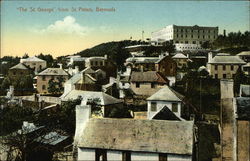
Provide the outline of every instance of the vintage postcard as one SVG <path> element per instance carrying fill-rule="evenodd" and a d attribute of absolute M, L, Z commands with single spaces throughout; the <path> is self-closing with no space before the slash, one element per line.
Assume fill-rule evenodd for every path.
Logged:
<path fill-rule="evenodd" d="M 249 1 L 195 1 L 141 0 L 136 1 L 112 0 L 98 0 L 94 1 L 82 0 L 55 0 L 51 1 L 39 0 L 1 0 L 1 7 L 0 97 L 0 161 L 146 161 L 249 161 L 250 155 L 250 32 Z"/>

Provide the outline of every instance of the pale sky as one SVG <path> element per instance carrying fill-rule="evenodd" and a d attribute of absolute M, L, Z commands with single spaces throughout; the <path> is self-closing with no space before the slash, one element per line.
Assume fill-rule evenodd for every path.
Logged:
<path fill-rule="evenodd" d="M 51 54 L 55 57 L 63 55 L 73 54 L 80 51 L 94 46 L 104 42 L 124 40 L 131 37 L 135 40 L 141 39 L 142 35 L 142 31 L 144 31 L 144 37 L 149 38 L 152 32 L 171 24 L 182 25 L 219 26 L 219 32 L 222 33 L 225 28 L 227 33 L 232 31 L 237 32 L 239 31 L 244 32 L 249 29 L 249 1 L 207 1 L 203 2 L 199 1 L 135 1 L 137 2 L 128 1 L 59 1 L 1 1 L 1 56 L 11 55 L 14 56 L 23 56 L 25 52 L 32 56 L 40 53 Z M 105 12 L 96 12 L 96 7 L 103 8 L 113 8 L 114 12 L 107 11 Z M 91 8 L 92 12 L 83 11 L 83 8 Z"/>

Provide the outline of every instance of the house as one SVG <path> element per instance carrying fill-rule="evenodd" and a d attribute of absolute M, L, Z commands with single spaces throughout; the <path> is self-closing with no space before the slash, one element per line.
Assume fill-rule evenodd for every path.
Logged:
<path fill-rule="evenodd" d="M 39 72 L 47 67 L 47 63 L 46 61 L 36 57 L 37 56 L 32 56 L 34 57 L 24 58 L 26 59 L 21 59 L 20 62 L 21 63 L 25 64 L 26 66 L 32 69 L 36 72 Z"/>
<path fill-rule="evenodd" d="M 250 63 L 248 63 L 242 66 L 242 70 L 246 75 L 250 76 Z"/>
<path fill-rule="evenodd" d="M 165 87 L 161 89 L 148 98 L 147 99 L 147 105 L 148 109 L 147 116 L 148 119 L 153 119 L 159 112 L 163 112 L 163 108 L 169 108 L 164 110 L 166 112 L 169 110 L 181 120 L 182 109 L 184 104 L 182 100 L 183 100 L 184 96 L 183 96 L 169 87 L 170 86 L 165 86 Z"/>
<path fill-rule="evenodd" d="M 250 97 L 250 85 L 246 85 L 242 84 L 240 86 L 240 92 L 239 96 L 242 97 Z"/>
<path fill-rule="evenodd" d="M 160 57 L 131 57 L 127 59 L 126 58 L 125 66 L 128 67 L 132 68 L 132 71 L 155 71 L 160 72 L 163 76 L 167 78 L 170 77 L 175 77 L 176 73 L 176 63 L 171 57 L 167 55 L 162 54 L 158 56 Z"/>
<path fill-rule="evenodd" d="M 138 95 L 151 95 L 158 91 L 160 89 L 169 84 L 169 80 L 168 80 L 162 76 L 159 72 L 153 71 L 149 71 L 145 72 L 132 72 L 130 82 L 131 82 L 130 86 L 133 92 Z"/>
<path fill-rule="evenodd" d="M 107 76 L 107 78 L 112 77 L 116 77 L 117 69 L 116 65 L 109 59 L 108 58 L 106 54 L 104 57 L 90 57 L 85 59 L 85 65 L 88 69 L 88 67 L 94 69 L 92 70 L 96 70 L 100 69 L 106 72 Z"/>
<path fill-rule="evenodd" d="M 187 67 L 188 65 L 188 57 L 185 55 L 181 53 L 178 53 L 171 58 L 176 61 L 177 65 L 178 68 L 181 69 L 184 67 Z"/>
<path fill-rule="evenodd" d="M 8 70 L 8 76 L 9 78 L 14 80 L 18 78 L 24 77 L 25 76 L 29 76 L 32 72 L 27 66 L 21 63 L 18 64 L 12 67 Z"/>
<path fill-rule="evenodd" d="M 131 119 L 121 119 L 99 118 L 90 118 L 91 108 L 80 105 L 76 107 L 76 130 L 74 143 L 77 147 L 77 160 L 96 160 L 94 161 L 102 160 L 131 161 L 139 161 L 148 160 L 152 161 L 175 160 L 180 160 L 191 161 L 193 156 L 194 134 L 193 128 L 194 124 L 193 121 L 177 121 L 155 120 Z"/>
<path fill-rule="evenodd" d="M 234 93 L 233 88 L 234 85 L 233 80 L 221 80 L 221 137 L 221 160 L 226 160 L 235 161 L 246 160 L 246 158 L 250 158 L 250 121 L 250 97 L 239 97 L 235 98 L 233 94 Z"/>
<path fill-rule="evenodd" d="M 60 97 L 62 101 L 76 100 L 76 99 L 80 98 L 82 99 L 82 103 L 80 104 L 87 105 L 92 102 L 90 101 L 96 100 L 96 104 L 101 107 L 101 117 L 105 117 L 108 116 L 110 111 L 114 108 L 122 107 L 123 105 L 123 101 L 113 97 L 103 92 L 91 91 L 73 90 L 67 94 Z"/>
<path fill-rule="evenodd" d="M 37 75 L 37 89 L 38 93 L 45 94 L 49 94 L 48 88 L 49 86 L 49 81 L 51 80 L 60 81 L 57 79 L 61 79 L 63 80 L 62 85 L 65 84 L 63 83 L 69 79 L 69 74 L 61 68 L 47 68 L 47 69 L 41 72 Z"/>
<path fill-rule="evenodd" d="M 243 51 L 240 53 L 236 55 L 238 56 L 243 60 L 248 63 L 250 63 L 250 51 Z"/>
<path fill-rule="evenodd" d="M 245 62 L 237 56 L 231 56 L 230 54 L 224 53 L 220 53 L 213 57 L 211 51 L 208 56 L 208 61 L 207 66 L 209 73 L 213 78 L 218 79 L 230 79 L 234 77 L 236 73 L 239 68 L 243 68 L 241 67 L 247 63 Z"/>

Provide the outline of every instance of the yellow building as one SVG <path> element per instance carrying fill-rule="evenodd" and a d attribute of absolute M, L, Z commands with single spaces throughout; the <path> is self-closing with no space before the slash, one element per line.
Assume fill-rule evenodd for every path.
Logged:
<path fill-rule="evenodd" d="M 69 78 L 69 74 L 67 72 L 60 68 L 47 68 L 47 69 L 43 71 L 37 75 L 37 89 L 38 93 L 45 94 L 49 94 L 48 89 L 49 85 L 49 81 L 52 79 L 56 80 L 60 77 L 64 79 L 63 85 L 68 79 Z"/>
<path fill-rule="evenodd" d="M 209 73 L 213 78 L 218 79 L 229 79 L 233 78 L 239 68 L 243 68 L 241 67 L 247 63 L 245 62 L 237 56 L 231 56 L 230 54 L 224 53 L 220 53 L 213 57 L 212 58 L 212 53 L 209 53 L 208 57 L 208 61 L 207 66 Z"/>

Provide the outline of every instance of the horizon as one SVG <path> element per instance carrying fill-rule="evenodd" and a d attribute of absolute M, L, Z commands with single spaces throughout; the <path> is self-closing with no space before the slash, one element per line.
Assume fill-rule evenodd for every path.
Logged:
<path fill-rule="evenodd" d="M 97 1 L 91 2 L 87 1 L 55 1 L 51 2 L 35 1 L 1 1 L 1 57 L 6 56 L 17 56 L 22 57 L 26 52 L 30 57 L 41 53 L 46 54 L 50 54 L 54 57 L 77 54 L 76 53 L 103 43 L 114 41 L 130 40 L 131 36 L 133 41 L 142 39 L 142 32 L 144 32 L 144 40 L 151 37 L 151 33 L 169 25 L 192 26 L 196 25 L 201 26 L 206 26 L 219 27 L 219 34 L 222 34 L 224 29 L 227 33 L 234 32 L 242 32 L 249 31 L 249 1 L 232 1 L 228 2 L 212 1 L 183 1 L 179 2 L 167 1 L 158 1 L 154 2 L 150 1 L 137 2 L 111 1 Z M 100 8 L 105 8 L 105 11 L 100 11 Z"/>

